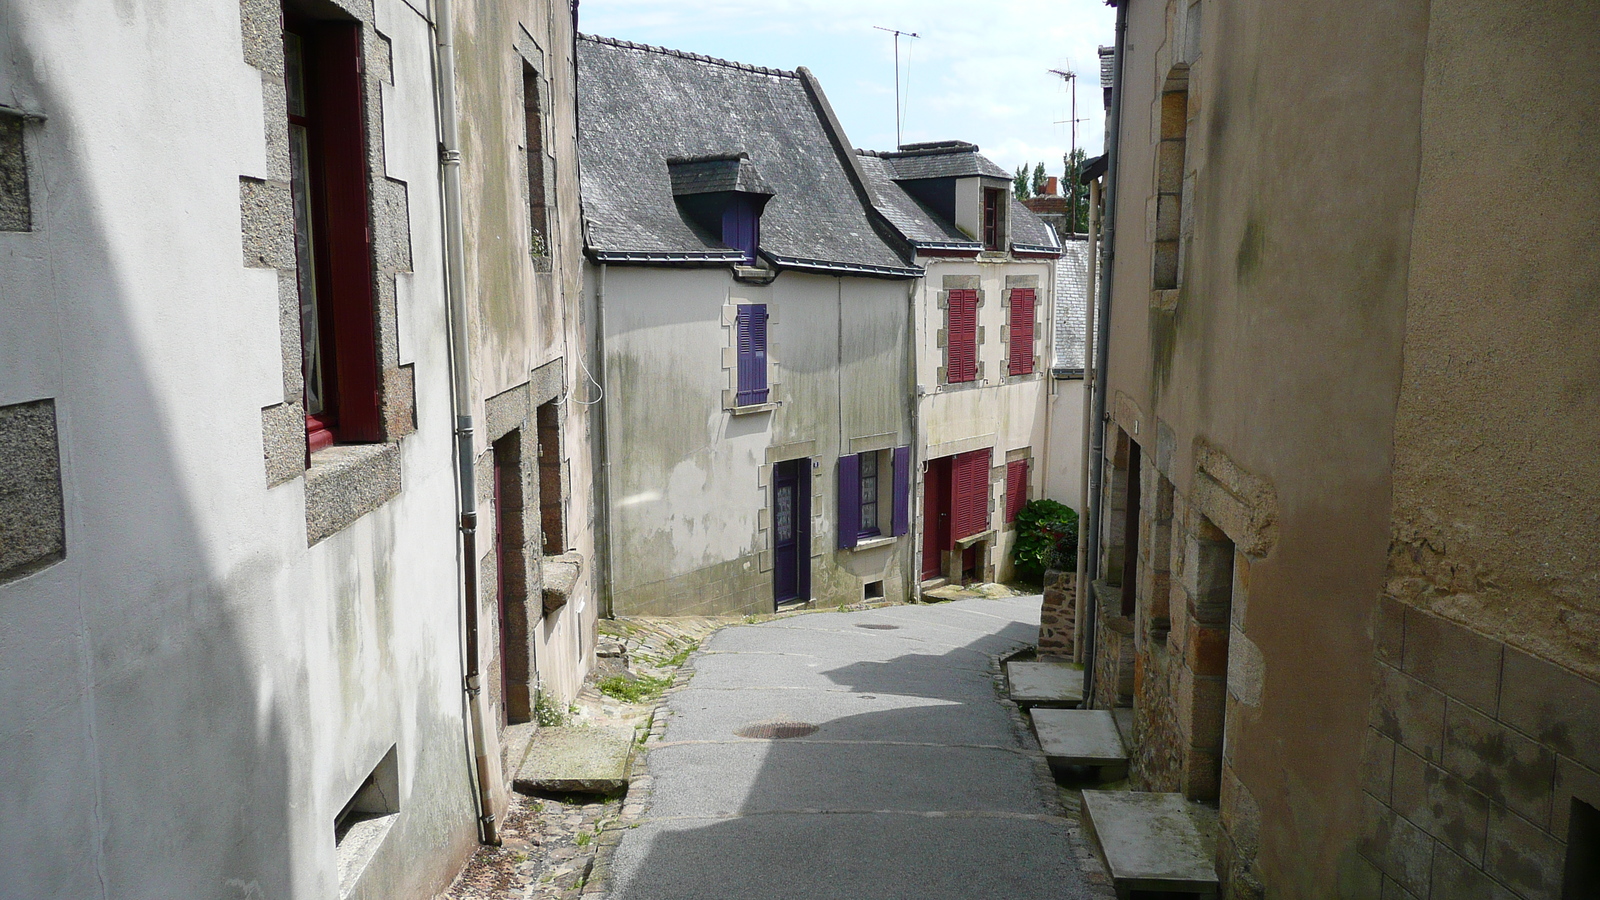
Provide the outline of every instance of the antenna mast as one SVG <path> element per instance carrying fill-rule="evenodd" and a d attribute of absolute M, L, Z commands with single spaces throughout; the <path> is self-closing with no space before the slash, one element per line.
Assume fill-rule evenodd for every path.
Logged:
<path fill-rule="evenodd" d="M 903 35 L 909 38 L 920 38 L 920 34 L 877 26 L 871 26 L 877 30 L 893 33 L 894 41 L 895 73 L 895 105 L 896 127 L 896 149 L 898 150 L 902 142 L 902 111 L 900 93 L 900 77 L 898 44 L 899 38 Z"/>
<path fill-rule="evenodd" d="M 1059 76 L 1071 86 L 1071 112 L 1069 120 L 1071 127 L 1071 150 L 1067 158 L 1067 169 L 1076 161 L 1077 153 L 1077 125 L 1080 120 L 1076 113 L 1076 73 L 1069 68 L 1067 70 L 1051 69 L 1050 73 Z M 1077 234 L 1077 194 L 1079 177 L 1074 173 L 1068 171 L 1064 173 L 1070 181 L 1069 219 L 1071 234 Z"/>

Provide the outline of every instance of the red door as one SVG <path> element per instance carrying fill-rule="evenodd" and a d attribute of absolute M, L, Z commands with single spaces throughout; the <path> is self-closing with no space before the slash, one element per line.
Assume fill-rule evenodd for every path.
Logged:
<path fill-rule="evenodd" d="M 942 570 L 942 552 L 951 546 L 951 482 L 953 457 L 944 457 L 929 461 L 924 480 L 924 539 L 922 573 L 923 580 L 940 577 Z"/>

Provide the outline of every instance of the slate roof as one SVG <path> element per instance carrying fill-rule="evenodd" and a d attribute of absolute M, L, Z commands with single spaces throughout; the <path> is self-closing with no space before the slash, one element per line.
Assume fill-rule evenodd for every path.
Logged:
<path fill-rule="evenodd" d="M 710 156 L 667 159 L 672 194 L 678 196 L 727 192 L 741 192 L 771 196 L 774 192 L 766 183 L 745 154 L 722 154 Z"/>
<path fill-rule="evenodd" d="M 980 154 L 977 145 L 958 141 L 946 141 L 933 144 L 910 145 L 897 152 L 856 151 L 877 210 L 909 241 L 920 250 L 952 250 L 976 252 L 983 250 L 982 244 L 961 232 L 955 225 L 903 189 L 896 183 L 931 177 L 968 177 L 982 174 L 1011 180 L 1003 169 Z M 1011 249 L 1026 252 L 1056 253 L 1061 245 L 1051 227 L 1019 202 L 1011 203 Z M 944 174 L 929 176 L 929 171 L 938 171 Z"/>
<path fill-rule="evenodd" d="M 737 158 L 741 153 L 750 167 L 708 166 L 706 172 L 685 172 L 682 182 L 756 178 L 773 194 L 761 218 L 760 253 L 779 266 L 832 272 L 908 276 L 922 271 L 908 264 L 887 236 L 874 230 L 871 213 L 842 156 L 849 145 L 829 127 L 825 100 L 808 73 L 770 69 L 602 37 L 581 35 L 578 44 L 579 149 L 586 249 L 595 259 L 617 262 L 715 264 L 736 262 L 743 256 L 687 221 L 675 201 L 668 161 L 705 157 Z"/>
<path fill-rule="evenodd" d="M 1081 372 L 1085 368 L 1088 298 L 1088 262 L 1089 246 L 1087 240 L 1068 240 L 1063 243 L 1062 252 L 1056 263 L 1056 282 L 1054 300 L 1054 346 L 1052 369 Z"/>

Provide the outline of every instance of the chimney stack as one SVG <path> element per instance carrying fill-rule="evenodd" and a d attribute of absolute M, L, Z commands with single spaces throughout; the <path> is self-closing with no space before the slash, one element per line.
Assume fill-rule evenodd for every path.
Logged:
<path fill-rule="evenodd" d="M 1049 176 L 1046 181 L 1043 193 L 1044 196 L 1057 196 L 1059 192 L 1058 178 L 1054 176 Z"/>

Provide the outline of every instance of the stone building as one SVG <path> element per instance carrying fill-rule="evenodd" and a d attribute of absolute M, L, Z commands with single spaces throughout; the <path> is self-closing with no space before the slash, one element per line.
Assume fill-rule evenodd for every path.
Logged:
<path fill-rule="evenodd" d="M 771 612 L 777 604 L 838 604 L 873 597 L 906 598 L 914 585 L 909 531 L 912 341 L 908 301 L 920 269 L 908 262 L 909 250 L 872 206 L 859 165 L 816 79 L 807 70 L 782 71 L 587 35 L 579 41 L 581 156 L 589 290 L 601 347 L 596 353 L 604 429 L 599 460 L 606 492 L 603 560 L 616 614 L 718 614 Z"/>
<path fill-rule="evenodd" d="M 1096 706 L 1133 705 L 1132 782 L 1138 790 L 1179 792 L 1220 810 L 1217 862 L 1228 897 L 1570 898 L 1600 896 L 1600 556 L 1597 552 L 1600 425 L 1600 244 L 1594 239 L 1600 175 L 1583 150 L 1600 139 L 1600 39 L 1594 3 L 1501 5 L 1467 0 L 1346 4 L 1121 0 L 1107 211 L 1109 339 L 1095 405 L 1106 416 L 1095 507 L 1092 695 Z"/>
<path fill-rule="evenodd" d="M 592 657 L 595 613 L 582 355 L 571 14 L 565 3 L 373 0 L 140 4 L 16 0 L 0 6 L 0 498 L 0 894 L 8 897 L 433 897 L 481 839 L 491 839 L 505 795 L 498 729 L 528 715 L 540 682 L 558 704 L 575 694 Z M 453 78 L 449 34 L 463 35 Z"/>

